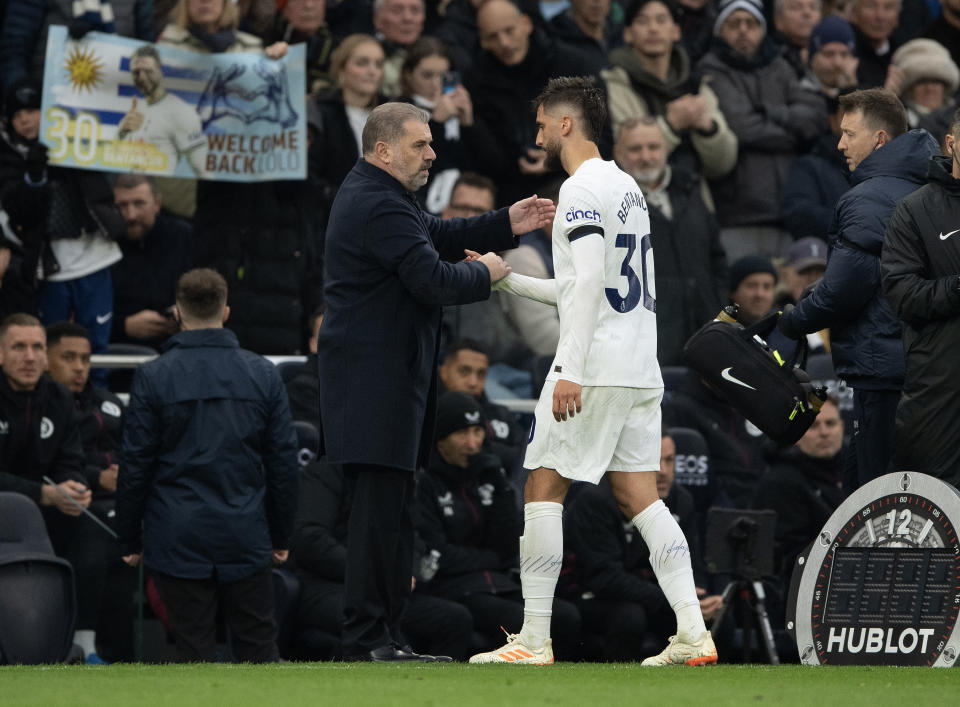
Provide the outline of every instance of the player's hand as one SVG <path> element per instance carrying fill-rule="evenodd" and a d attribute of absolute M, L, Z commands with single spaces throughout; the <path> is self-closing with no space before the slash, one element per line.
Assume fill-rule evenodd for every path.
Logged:
<path fill-rule="evenodd" d="M 539 148 L 528 148 L 525 155 L 518 158 L 518 166 L 521 174 L 528 175 L 539 175 L 546 174 L 547 170 L 545 165 L 546 155 L 546 151 Z"/>
<path fill-rule="evenodd" d="M 121 136 L 136 131 L 142 126 L 145 117 L 143 112 L 137 110 L 138 99 L 135 96 L 132 100 L 132 104 L 130 109 L 121 120 L 118 127 Z"/>
<path fill-rule="evenodd" d="M 581 400 L 582 386 L 573 382 L 561 379 L 557 381 L 553 395 L 553 415 L 558 422 L 567 420 L 568 414 L 571 419 L 583 409 Z"/>
<path fill-rule="evenodd" d="M 119 468 L 117 464 L 111 464 L 109 467 L 99 472 L 98 482 L 101 488 L 109 492 L 115 492 L 117 488 L 118 470 Z"/>
<path fill-rule="evenodd" d="M 153 310 L 143 310 L 126 318 L 124 324 L 126 333 L 131 337 L 144 340 L 171 335 L 176 332 L 176 322 L 171 318 L 162 315 Z"/>
<path fill-rule="evenodd" d="M 136 554 L 126 555 L 121 558 L 126 564 L 132 567 L 138 566 L 142 558 L 142 553 L 134 553 Z"/>
<path fill-rule="evenodd" d="M 550 199 L 538 198 L 536 194 L 526 199 L 515 202 L 509 209 L 509 215 L 511 228 L 513 235 L 519 235 L 543 228 L 552 222 L 557 208 Z"/>
<path fill-rule="evenodd" d="M 286 55 L 289 49 L 289 43 L 282 41 L 278 41 L 265 48 L 264 52 L 267 57 L 271 59 L 281 59 Z"/>
<path fill-rule="evenodd" d="M 272 559 L 274 564 L 281 564 L 285 563 L 288 559 L 289 555 L 289 550 L 285 549 L 272 549 Z"/>
<path fill-rule="evenodd" d="M 491 282 L 492 284 L 506 277 L 511 271 L 510 266 L 498 255 L 492 252 L 488 252 L 477 259 L 489 269 Z"/>

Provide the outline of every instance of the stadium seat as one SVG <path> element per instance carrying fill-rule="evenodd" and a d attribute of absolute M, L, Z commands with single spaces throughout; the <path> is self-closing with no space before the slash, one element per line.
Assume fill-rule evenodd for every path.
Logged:
<path fill-rule="evenodd" d="M 299 466 L 302 468 L 311 462 L 318 456 L 320 448 L 320 441 L 319 432 L 316 427 L 310 422 L 298 420 L 294 422 L 298 440 L 298 458 Z"/>
<path fill-rule="evenodd" d="M 55 556 L 39 509 L 33 501 L 24 495 L 15 493 L 0 493 L 0 664 L 36 664 L 60 662 L 66 659 L 72 645 L 76 614 L 76 604 L 73 569 L 67 561 Z"/>

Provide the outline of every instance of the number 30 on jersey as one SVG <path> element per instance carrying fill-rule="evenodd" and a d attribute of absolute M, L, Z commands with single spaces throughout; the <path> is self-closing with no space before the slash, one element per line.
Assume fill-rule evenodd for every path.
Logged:
<path fill-rule="evenodd" d="M 626 250 L 620 269 L 620 276 L 627 278 L 627 296 L 621 296 L 619 286 L 609 286 L 605 288 L 606 298 L 612 308 L 619 313 L 627 313 L 631 311 L 642 302 L 644 308 L 654 313 L 656 312 L 656 298 L 650 293 L 649 281 L 652 271 L 652 251 L 651 234 L 644 235 L 640 240 L 640 260 L 641 272 L 639 278 L 631 262 L 637 247 L 637 238 L 636 234 L 619 233 L 616 237 L 615 246 Z M 648 254 L 651 261 L 648 269 Z"/>

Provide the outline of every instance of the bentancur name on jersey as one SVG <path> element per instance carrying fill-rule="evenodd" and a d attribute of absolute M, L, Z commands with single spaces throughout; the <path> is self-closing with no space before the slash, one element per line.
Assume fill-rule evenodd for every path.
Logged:
<path fill-rule="evenodd" d="M 630 211 L 634 206 L 638 206 L 645 210 L 647 209 L 644 197 L 638 192 L 628 192 L 624 196 L 617 214 L 620 221 L 625 224 L 628 215 Z M 602 222 L 601 216 L 597 210 L 583 210 L 572 208 L 565 214 L 565 221 L 570 222 L 581 219 L 590 219 L 598 222 Z"/>

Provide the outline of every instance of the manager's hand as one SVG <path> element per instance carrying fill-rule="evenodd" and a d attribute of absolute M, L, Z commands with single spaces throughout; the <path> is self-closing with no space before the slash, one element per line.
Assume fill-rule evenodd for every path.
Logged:
<path fill-rule="evenodd" d="M 510 266 L 498 255 L 492 252 L 488 252 L 477 259 L 489 269 L 491 282 L 492 284 L 506 277 L 511 271 Z"/>
<path fill-rule="evenodd" d="M 556 210 L 555 206 L 550 199 L 538 198 L 536 194 L 525 199 L 515 202 L 509 209 L 509 213 L 511 228 L 514 235 L 521 235 L 545 227 L 553 220 Z"/>

